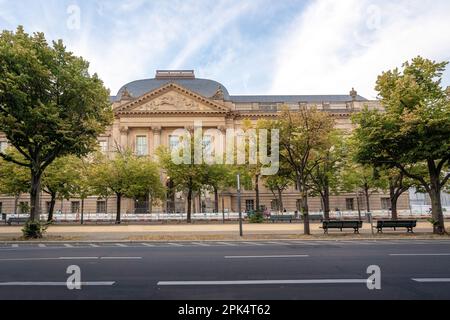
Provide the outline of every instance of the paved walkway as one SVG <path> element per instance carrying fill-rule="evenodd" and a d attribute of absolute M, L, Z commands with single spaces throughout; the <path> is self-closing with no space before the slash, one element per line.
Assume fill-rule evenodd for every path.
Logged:
<path fill-rule="evenodd" d="M 137 240 L 197 240 L 209 240 L 234 239 L 238 238 L 239 228 L 237 224 L 195 224 L 189 225 L 185 224 L 175 225 L 122 225 L 118 226 L 114 225 L 63 226 L 59 225 L 50 227 L 45 235 L 50 240 Z M 303 224 L 296 223 L 290 224 L 279 223 L 275 224 L 244 224 L 244 232 L 245 236 L 251 239 L 284 239 L 302 237 L 303 233 Z M 311 232 L 314 238 L 321 237 L 372 237 L 371 229 L 369 224 L 365 223 L 360 236 L 354 236 L 352 230 L 346 230 L 342 233 L 338 231 L 330 231 L 330 236 L 324 236 L 320 224 L 314 222 L 311 226 Z M 407 235 L 405 230 L 402 229 L 396 232 L 392 231 L 386 231 L 384 236 L 402 236 L 404 235 L 409 237 L 426 236 L 430 238 L 432 230 L 430 223 L 426 222 L 419 222 L 415 231 L 416 235 Z M 8 241 L 19 239 L 21 235 L 21 226 L 2 226 L 0 229 L 0 241 Z"/>

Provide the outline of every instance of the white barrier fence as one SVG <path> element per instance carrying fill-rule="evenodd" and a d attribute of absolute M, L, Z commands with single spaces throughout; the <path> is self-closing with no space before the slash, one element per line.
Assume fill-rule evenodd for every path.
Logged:
<path fill-rule="evenodd" d="M 147 214 L 141 214 L 125 213 L 121 215 L 121 221 L 140 222 L 173 221 L 185 221 L 187 218 L 187 214 L 182 214 L 178 213 L 172 214 L 159 213 Z M 191 216 L 193 221 L 211 221 L 236 220 L 239 218 L 239 214 L 235 212 L 226 212 L 225 214 L 221 213 L 196 213 Z M 398 211 L 400 218 L 404 217 L 423 218 L 431 218 L 430 206 L 415 206 L 409 210 Z M 115 214 L 85 213 L 83 219 L 87 222 L 113 222 L 117 219 Z M 77 222 L 81 221 L 81 214 L 63 213 L 54 213 L 54 220 L 57 222 Z M 336 212 L 334 211 L 329 214 L 332 219 L 359 218 L 358 211 L 348 211 Z M 374 211 L 371 215 L 375 218 L 391 218 L 390 211 Z M 2 218 L 6 221 L 11 218 L 25 218 L 29 216 L 22 214 L 6 214 L 6 219 L 4 214 Z M 323 217 L 323 212 L 311 212 L 310 216 L 317 219 Z M 295 212 L 277 213 L 272 211 L 271 215 L 290 215 L 295 216 Z M 450 218 L 450 207 L 444 207 L 444 214 L 446 218 Z M 41 215 L 41 220 L 46 220 L 48 215 Z M 361 213 L 362 218 L 366 219 L 366 212 Z M 243 212 L 243 217 L 246 218 L 247 214 Z"/>

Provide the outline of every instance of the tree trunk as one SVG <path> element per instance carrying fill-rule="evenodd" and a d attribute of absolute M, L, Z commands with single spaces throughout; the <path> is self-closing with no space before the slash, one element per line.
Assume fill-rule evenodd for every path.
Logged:
<path fill-rule="evenodd" d="M 32 168 L 31 171 L 31 179 L 30 202 L 31 208 L 30 217 L 30 221 L 34 221 L 38 222 L 40 219 L 40 198 L 41 184 L 42 172 L 39 171 L 41 170 L 36 170 Z"/>
<path fill-rule="evenodd" d="M 188 192 L 187 201 L 188 201 L 187 208 L 187 223 L 191 223 L 192 221 L 191 216 L 192 210 L 191 212 L 192 196 L 192 192 L 193 194 L 192 188 L 189 188 Z"/>
<path fill-rule="evenodd" d="M 18 203 L 20 195 L 15 195 L 14 202 L 14 213 L 15 217 L 17 215 L 17 211 Z"/>
<path fill-rule="evenodd" d="M 397 208 L 398 198 L 400 198 L 396 195 L 395 194 L 393 198 L 391 198 L 391 204 L 392 220 L 398 220 L 398 212 Z"/>
<path fill-rule="evenodd" d="M 297 181 L 301 197 L 301 211 L 304 221 L 304 234 L 306 235 L 311 235 L 310 228 L 309 214 L 308 201 L 307 192 L 305 184 L 300 178 L 297 178 Z"/>
<path fill-rule="evenodd" d="M 284 212 L 283 194 L 283 191 L 279 188 L 278 187 L 278 192 L 279 206 L 279 210 L 280 212 Z"/>
<path fill-rule="evenodd" d="M 200 214 L 203 213 L 202 198 L 202 194 L 200 190 L 198 194 L 199 206 L 199 212 Z"/>
<path fill-rule="evenodd" d="M 83 225 L 84 222 L 84 199 L 85 201 L 84 197 L 81 201 L 81 219 Z"/>
<path fill-rule="evenodd" d="M 433 229 L 435 234 L 442 234 L 446 233 L 443 212 L 441 198 L 441 190 L 440 173 L 436 168 L 434 161 L 428 161 L 428 166 L 430 178 L 430 182 L 429 194 L 431 199 L 432 209 L 432 215 L 434 223 L 434 227 Z"/>
<path fill-rule="evenodd" d="M 330 193 L 329 186 L 326 186 L 324 189 L 323 199 L 324 213 L 324 219 L 326 220 L 330 220 Z"/>
<path fill-rule="evenodd" d="M 116 224 L 121 224 L 121 204 L 122 194 L 118 193 L 116 193 L 117 198 L 116 209 L 117 207 L 116 218 Z"/>
<path fill-rule="evenodd" d="M 215 186 L 214 189 L 215 203 L 215 207 L 214 209 L 215 213 L 219 213 L 219 197 L 218 190 Z"/>
<path fill-rule="evenodd" d="M 256 212 L 260 212 L 260 200 L 259 183 L 259 175 L 256 175 L 255 178 L 255 184 L 256 202 Z"/>
<path fill-rule="evenodd" d="M 56 202 L 56 193 L 51 193 L 51 198 L 49 210 L 48 215 L 48 222 L 51 222 L 53 219 L 54 210 Z"/>
<path fill-rule="evenodd" d="M 370 213 L 371 212 L 370 203 L 370 189 L 366 184 L 364 187 L 365 198 L 366 200 L 366 209 L 367 213 Z"/>

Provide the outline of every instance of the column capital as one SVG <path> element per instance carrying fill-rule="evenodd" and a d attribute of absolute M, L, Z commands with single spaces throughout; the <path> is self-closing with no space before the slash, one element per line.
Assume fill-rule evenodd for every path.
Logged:
<path fill-rule="evenodd" d="M 160 126 L 154 126 L 150 129 L 152 130 L 154 134 L 159 135 L 160 135 L 162 131 L 162 127 Z"/>

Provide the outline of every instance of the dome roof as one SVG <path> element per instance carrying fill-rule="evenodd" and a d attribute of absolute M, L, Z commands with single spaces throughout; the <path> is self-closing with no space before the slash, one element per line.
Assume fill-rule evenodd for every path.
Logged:
<path fill-rule="evenodd" d="M 220 83 L 212 80 L 204 79 L 196 79 L 192 72 L 190 77 L 183 76 L 176 73 L 174 75 L 166 76 L 168 75 L 158 76 L 158 70 L 156 78 L 133 81 L 123 86 L 118 92 L 115 100 L 121 99 L 120 98 L 126 89 L 133 98 L 137 98 L 147 93 L 157 89 L 169 83 L 175 83 L 207 98 L 212 98 L 221 88 L 225 100 L 229 100 L 230 96 L 228 90 Z"/>

